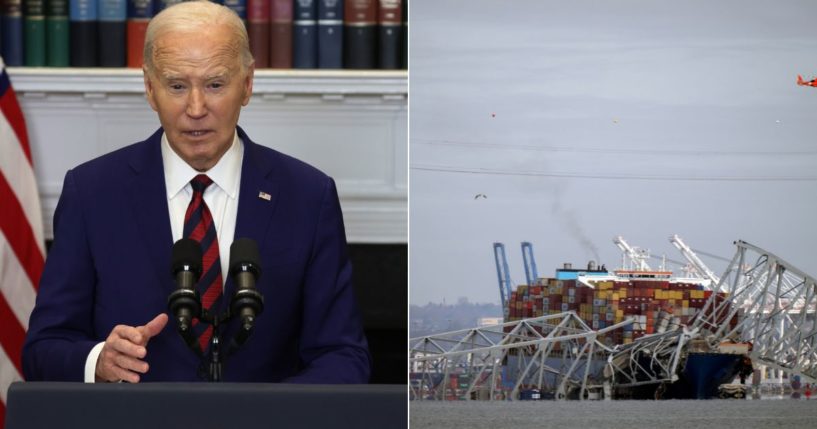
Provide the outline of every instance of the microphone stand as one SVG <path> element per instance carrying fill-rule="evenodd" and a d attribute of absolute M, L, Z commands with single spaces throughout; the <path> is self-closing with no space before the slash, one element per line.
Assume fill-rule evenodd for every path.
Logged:
<path fill-rule="evenodd" d="M 209 362 L 207 362 L 208 369 L 207 373 L 209 381 L 214 382 L 219 382 L 223 381 L 222 373 L 223 369 L 224 359 L 221 354 L 221 335 L 220 328 L 222 324 L 230 320 L 231 316 L 229 310 L 226 314 L 214 315 L 210 314 L 208 310 L 204 310 L 199 322 L 203 323 L 209 323 L 214 328 L 209 343 Z M 202 358 L 204 353 L 199 349 L 197 342 L 193 346 Z"/>
<path fill-rule="evenodd" d="M 218 382 L 222 381 L 222 362 L 220 358 L 219 318 L 215 318 L 213 322 L 213 334 L 210 341 L 210 362 L 209 366 L 210 382 Z"/>

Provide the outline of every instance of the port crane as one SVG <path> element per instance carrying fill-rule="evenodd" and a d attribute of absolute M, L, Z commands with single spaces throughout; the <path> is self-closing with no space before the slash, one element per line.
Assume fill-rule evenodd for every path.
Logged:
<path fill-rule="evenodd" d="M 533 253 L 533 247 L 531 243 L 526 241 L 521 243 L 521 247 L 526 276 L 527 284 L 530 285 L 534 285 L 538 278 L 538 274 Z"/>
<path fill-rule="evenodd" d="M 684 257 L 692 266 L 698 274 L 704 278 L 709 279 L 713 288 L 719 284 L 720 278 L 710 269 L 706 265 L 678 235 L 674 234 L 669 239 L 670 243 L 674 245 L 681 253 Z"/>
<path fill-rule="evenodd" d="M 651 269 L 646 260 L 650 257 L 649 250 L 631 246 L 625 240 L 622 236 L 617 236 L 613 238 L 614 245 L 615 243 L 623 253 L 631 262 L 631 269 L 642 271 L 650 271 Z M 622 264 L 623 268 L 627 268 L 627 264 L 623 262 Z"/>
<path fill-rule="evenodd" d="M 510 300 L 512 284 L 510 276 L 504 244 L 496 241 L 493 245 L 498 278 L 501 302 L 503 309 L 505 321 L 507 320 L 509 313 L 508 304 Z"/>

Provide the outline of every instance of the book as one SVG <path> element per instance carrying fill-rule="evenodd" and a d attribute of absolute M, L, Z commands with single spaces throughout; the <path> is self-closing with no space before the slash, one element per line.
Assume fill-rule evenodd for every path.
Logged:
<path fill-rule="evenodd" d="M 0 10 L 0 26 L 2 33 L 0 48 L 0 52 L 6 66 L 24 66 L 24 60 L 23 29 L 22 6 L 21 0 L 2 0 L 2 7 Z"/>
<path fill-rule="evenodd" d="M 270 68 L 288 69 L 292 68 L 293 22 L 293 0 L 271 0 L 270 17 L 271 24 L 270 31 Z"/>
<path fill-rule="evenodd" d="M 402 60 L 401 64 L 403 69 L 408 69 L 408 41 L 409 37 L 408 24 L 408 0 L 402 0 L 402 19 L 403 23 L 402 36 Z"/>
<path fill-rule="evenodd" d="M 46 65 L 46 41 L 45 18 L 45 9 L 44 0 L 23 0 L 23 17 L 24 65 L 30 67 L 41 67 Z"/>
<path fill-rule="evenodd" d="M 136 68 L 141 68 L 143 64 L 143 54 L 146 28 L 154 13 L 154 4 L 153 0 L 128 0 L 128 15 L 126 23 L 127 55 L 127 67 Z"/>
<path fill-rule="evenodd" d="M 315 0 L 295 0 L 293 12 L 293 44 L 292 48 L 293 56 L 293 68 L 317 68 L 317 4 Z"/>
<path fill-rule="evenodd" d="M 70 56 L 71 67 L 93 67 L 97 66 L 97 32 L 98 6 L 96 0 L 69 0 Z"/>
<path fill-rule="evenodd" d="M 127 0 L 99 0 L 98 46 L 99 60 L 99 65 L 103 67 L 125 67 L 127 63 L 126 47 L 127 48 L 126 38 Z"/>
<path fill-rule="evenodd" d="M 186 0 L 155 0 L 154 6 L 153 16 L 154 16 L 163 10 L 175 4 L 180 3 Z"/>
<path fill-rule="evenodd" d="M 247 0 L 221 0 L 217 2 L 222 4 L 226 7 L 234 11 L 241 18 L 244 23 L 246 28 L 247 22 Z"/>
<path fill-rule="evenodd" d="M 255 68 L 268 68 L 270 65 L 269 59 L 270 49 L 270 7 L 271 3 L 270 0 L 247 0 L 247 12 L 248 32 L 250 47 L 255 63 Z"/>
<path fill-rule="evenodd" d="M 69 10 L 68 0 L 45 0 L 46 28 L 46 64 L 50 67 L 68 67 L 70 63 L 70 51 Z"/>
<path fill-rule="evenodd" d="M 343 0 L 318 0 L 318 52 L 317 56 L 318 60 L 318 68 L 326 68 L 339 69 L 343 67 Z"/>
<path fill-rule="evenodd" d="M 401 61 L 400 51 L 402 35 L 402 9 L 401 0 L 379 0 L 378 17 L 378 68 L 383 69 L 399 69 Z"/>
<path fill-rule="evenodd" d="M 377 13 L 377 0 L 347 0 L 345 4 L 344 17 L 344 67 L 350 69 L 372 69 L 376 67 Z"/>

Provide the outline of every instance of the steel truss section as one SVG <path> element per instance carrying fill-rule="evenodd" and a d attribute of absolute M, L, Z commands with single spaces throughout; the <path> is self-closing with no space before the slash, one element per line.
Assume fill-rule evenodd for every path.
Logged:
<path fill-rule="evenodd" d="M 794 375 L 801 375 L 813 382 L 817 379 L 817 324 L 814 319 L 817 308 L 817 287 L 813 278 L 770 252 L 742 241 L 736 241 L 737 251 L 715 290 L 726 291 L 726 296 L 712 295 L 693 324 L 712 347 L 725 340 L 750 341 L 753 345 L 750 356 L 754 362 L 777 368 Z"/>
<path fill-rule="evenodd" d="M 653 384 L 671 384 L 678 380 L 678 369 L 686 354 L 686 344 L 698 334 L 683 326 L 679 329 L 643 337 L 632 343 L 617 346 L 614 352 L 609 356 L 607 365 L 604 371 L 604 375 L 613 388 L 625 388 Z"/>
<path fill-rule="evenodd" d="M 557 399 L 564 399 L 574 394 L 582 400 L 593 390 L 601 389 L 601 365 L 612 350 L 597 340 L 598 336 L 632 323 L 628 320 L 594 332 L 575 312 L 571 311 L 505 323 L 498 325 L 456 331 L 412 339 L 410 344 L 411 388 L 412 399 L 420 400 L 465 399 L 518 399 L 521 390 L 534 388 Z M 468 380 L 464 385 L 452 385 L 452 375 L 456 374 L 458 380 Z"/>

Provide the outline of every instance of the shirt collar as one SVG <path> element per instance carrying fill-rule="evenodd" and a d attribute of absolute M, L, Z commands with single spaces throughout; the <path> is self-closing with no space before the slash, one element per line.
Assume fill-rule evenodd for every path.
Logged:
<path fill-rule="evenodd" d="M 236 199 L 240 177 L 241 165 L 243 158 L 243 145 L 236 132 L 231 145 L 214 167 L 205 172 L 211 180 L 231 198 Z M 167 195 L 168 199 L 172 199 L 187 186 L 195 176 L 203 173 L 194 169 L 183 160 L 170 146 L 166 133 L 163 133 L 161 147 Z"/>

